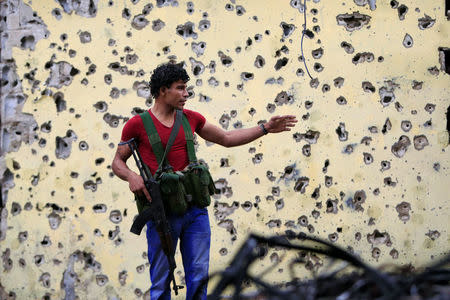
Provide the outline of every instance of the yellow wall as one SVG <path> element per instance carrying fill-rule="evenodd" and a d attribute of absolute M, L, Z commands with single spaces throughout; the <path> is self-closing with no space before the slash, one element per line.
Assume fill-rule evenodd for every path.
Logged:
<path fill-rule="evenodd" d="M 2 255 L 0 292 L 16 294 L 17 299 L 39 299 L 48 294 L 53 299 L 78 295 L 80 299 L 130 299 L 147 292 L 150 286 L 145 235 L 138 237 L 129 232 L 136 209 L 126 183 L 113 176 L 110 167 L 125 119 L 131 117 L 134 108 L 148 108 L 133 86 L 149 78 L 152 69 L 172 56 L 186 63 L 195 94 L 186 107 L 203 113 L 209 122 L 219 125 L 223 115 L 229 115 L 229 130 L 239 124 L 247 128 L 278 114 L 295 114 L 299 120 L 292 132 L 267 136 L 248 145 L 227 149 L 208 144 L 199 138 L 198 156 L 206 160 L 215 179 L 224 179 L 229 190 L 209 208 L 212 229 L 211 272 L 223 269 L 250 231 L 271 235 L 290 229 L 312 233 L 325 239 L 337 238 L 337 245 L 351 249 L 374 266 L 411 264 L 418 269 L 448 252 L 449 163 L 446 112 L 449 105 L 450 79 L 439 60 L 438 47 L 449 47 L 450 23 L 445 16 L 444 1 L 407 1 L 408 10 L 402 21 L 388 1 L 377 1 L 377 9 L 371 10 L 368 4 L 359 7 L 354 1 L 307 1 L 307 27 L 320 26 L 312 39 L 305 37 L 303 48 L 310 74 L 320 82 L 313 88 L 304 66 L 299 60 L 303 14 L 288 1 L 193 1 L 193 12 L 189 15 L 186 1 L 157 8 L 156 1 L 100 0 L 95 14 L 84 6 L 69 14 L 54 0 L 1 1 L 3 15 L 7 15 L 10 23 L 2 25 L 10 35 L 2 38 L 2 77 L 23 79 L 16 88 L 9 84 L 2 88 L 2 147 L 3 201 L 0 248 Z M 337 16 L 355 12 L 371 17 L 362 28 L 350 31 L 338 24 Z M 49 60 L 68 63 L 64 72 L 69 73 L 72 66 L 81 72 L 59 86 L 56 67 L 45 69 Z M 131 23 L 149 2 L 154 7 L 145 17 L 150 23 L 138 31 Z M 390 149 L 404 134 L 411 142 L 403 157 L 396 157 Z M 308 142 L 298 137 L 310 130 L 319 132 L 317 142 L 310 145 L 310 157 L 305 156 L 301 150 Z M 197 38 L 177 36 L 176 27 L 193 22 Z M 65 159 L 55 152 L 58 136 L 71 146 Z M 280 281 L 290 279 L 284 264 L 267 278 Z M 384 107 L 380 101 L 380 90 L 394 91 L 395 100 Z M 271 264 L 270 257 L 275 251 L 282 258 L 284 251 L 272 249 L 255 269 L 263 269 Z M 57 112 L 54 94 L 63 92 L 67 109 Z M 115 62 L 135 72 L 131 75 L 122 75 L 107 66 Z M 415 150 L 414 138 L 425 135 L 429 144 L 421 150 Z M 418 20 L 427 15 L 436 22 L 430 28 L 420 29 Z M 389 238 L 379 245 L 369 241 L 375 230 Z M 25 24 L 22 19 L 30 15 L 30 6 L 42 23 Z M 351 205 L 356 191 L 364 191 L 366 198 L 363 204 Z M 275 105 L 275 99 L 282 90 L 290 96 L 288 103 Z M 207 44 L 203 54 L 197 55 L 190 46 L 201 41 Z M 303 193 L 294 190 L 301 177 L 310 179 Z M 295 31 L 283 38 L 282 22 L 295 25 Z M 349 138 L 341 142 L 336 131 L 343 122 Z M 327 213 L 327 200 L 337 200 L 337 213 Z M 110 213 L 119 210 L 123 219 L 117 225 L 110 220 Z M 166 24 L 159 32 L 152 29 L 152 22 L 159 19 Z M 246 212 L 242 206 L 247 200 L 253 205 L 258 197 L 258 207 Z M 233 60 L 230 66 L 222 65 L 219 51 Z M 22 36 L 35 35 L 34 40 L 20 48 Z M 196 62 L 201 62 L 205 68 L 197 77 L 193 73 Z M 258 69 L 254 64 L 257 55 L 264 57 L 265 65 Z M 351 61 L 359 53 L 370 60 L 356 64 Z M 286 57 L 287 65 L 275 71 L 276 61 Z M 407 33 L 413 38 L 412 48 L 402 44 Z M 402 121 L 411 121 L 412 129 L 408 132 L 402 131 Z M 114 87 L 125 92 L 114 99 L 109 95 Z M 323 48 L 323 57 L 313 59 L 312 50 Z M 376 88 L 374 93 L 362 89 L 365 80 Z M 350 54 L 340 45 L 344 41 L 352 45 L 354 52 Z M 106 205 L 106 212 L 94 213 L 93 205 Z M 303 214 L 312 227 L 301 226 L 298 220 Z M 177 280 L 182 281 L 182 266 L 178 256 Z M 126 54 L 137 55 L 137 62 L 127 64 Z M 80 38 L 87 30 L 92 40 L 83 44 Z M 253 73 L 253 80 L 243 81 L 242 72 Z M 198 28 L 202 19 L 210 22 L 209 29 Z M 344 96 L 348 104 L 340 106 L 335 99 Z M 334 80 L 340 76 L 344 80 L 341 88 L 335 85 Z M 382 171 L 381 161 L 390 162 L 390 169 Z M 107 103 L 106 111 L 94 105 L 100 101 Z M 372 163 L 364 163 L 365 152 L 372 156 Z M 332 186 L 326 187 L 325 176 L 332 176 Z M 59 219 L 61 224 L 52 228 L 49 220 Z M 301 267 L 298 276 L 307 277 L 309 272 Z M 21 104 L 14 102 L 21 93 L 26 100 Z M 124 8 L 129 9 L 130 19 L 121 16 Z M 95 73 L 86 75 L 92 63 L 96 65 Z M 314 63 L 321 63 L 323 71 L 314 71 Z M 317 200 L 311 196 L 316 188 L 321 188 Z M 62 15 L 58 20 L 52 12 L 57 7 Z M 239 4 L 246 10 L 241 16 L 236 13 Z M 414 81 L 423 82 L 420 89 L 413 89 Z M 218 81 L 217 87 L 208 83 L 212 76 Z M 200 95 L 210 96 L 210 102 L 200 101 Z M 105 84 L 105 74 L 111 74 L 112 82 Z M 107 236 L 117 228 L 118 233 L 112 240 Z M 353 153 L 344 153 L 347 145 L 353 146 Z M 290 165 L 294 170 L 289 176 L 284 169 Z M 25 74 L 35 69 L 32 81 Z M 370 137 L 368 145 L 360 142 L 364 137 Z M 331 89 L 327 92 L 321 91 L 326 83 Z M 235 227 L 235 233 L 229 234 L 227 227 Z M 215 62 L 215 71 L 208 67 L 211 61 Z M 376 126 L 378 133 L 370 132 L 370 126 Z M 50 132 L 44 128 L 47 121 L 51 124 Z M 17 66 L 8 72 L 4 65 Z M 306 73 L 297 77 L 299 67 Z M 277 209 L 280 198 L 285 207 Z M 41 245 L 46 238 L 51 245 Z M 323 171 L 326 159 L 330 165 Z M 77 55 L 68 55 L 71 48 Z M 276 109 L 268 111 L 269 103 Z M 235 202 L 240 206 L 229 209 Z"/>

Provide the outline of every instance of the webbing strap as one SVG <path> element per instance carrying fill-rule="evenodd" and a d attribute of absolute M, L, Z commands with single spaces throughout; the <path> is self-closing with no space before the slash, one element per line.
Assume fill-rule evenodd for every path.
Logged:
<path fill-rule="evenodd" d="M 145 112 L 140 114 L 142 120 L 153 151 L 156 157 L 158 165 L 161 163 L 164 151 L 160 137 L 158 133 L 151 117 L 148 111 Z"/>
<path fill-rule="evenodd" d="M 196 159 L 194 144 L 192 131 L 189 123 L 186 116 L 183 113 L 183 126 L 185 134 L 185 140 L 186 138 L 188 156 L 190 164 L 198 163 L 197 162 L 197 157 Z"/>

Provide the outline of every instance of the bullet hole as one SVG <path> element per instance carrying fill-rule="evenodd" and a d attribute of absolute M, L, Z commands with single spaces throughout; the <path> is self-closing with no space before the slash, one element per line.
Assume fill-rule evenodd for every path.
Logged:
<path fill-rule="evenodd" d="M 338 235 L 337 233 L 333 233 L 328 235 L 328 239 L 333 243 L 335 243 L 338 239 Z"/>
<path fill-rule="evenodd" d="M 443 47 L 439 47 L 438 49 L 439 53 L 439 61 L 441 66 L 441 70 L 447 73 L 448 74 L 450 74 L 450 48 Z"/>
<path fill-rule="evenodd" d="M 324 183 L 325 181 L 325 185 L 328 189 L 331 185 L 332 187 L 333 181 L 333 177 L 329 176 L 325 176 Z"/>
<path fill-rule="evenodd" d="M 205 42 L 201 42 L 197 43 L 193 42 L 191 44 L 191 48 L 192 50 L 197 56 L 198 57 L 204 54 L 204 52 L 206 48 L 206 44 Z"/>
<path fill-rule="evenodd" d="M 236 5 L 236 13 L 238 16 L 242 16 L 246 11 L 244 7 L 240 5 Z"/>
<path fill-rule="evenodd" d="M 324 67 L 319 63 L 314 63 L 313 67 L 316 72 L 320 72 L 323 71 Z"/>
<path fill-rule="evenodd" d="M 312 198 L 317 200 L 320 196 L 320 190 L 321 186 L 319 185 L 320 186 L 316 187 L 311 195 L 311 199 Z"/>
<path fill-rule="evenodd" d="M 219 81 L 217 81 L 215 77 L 211 77 L 208 79 L 208 83 L 210 86 L 217 87 L 219 85 Z"/>
<path fill-rule="evenodd" d="M 414 146 L 415 149 L 420 151 L 421 150 L 426 146 L 430 145 L 429 144 L 427 139 L 425 135 L 417 135 L 419 136 L 415 136 L 413 140 Z"/>
<path fill-rule="evenodd" d="M 366 136 L 362 138 L 360 143 L 363 144 L 367 146 L 369 146 L 372 140 L 372 139 L 373 138 Z"/>
<path fill-rule="evenodd" d="M 58 8 L 54 8 L 51 13 L 52 13 L 52 17 L 53 15 L 58 21 L 62 19 L 62 14 L 60 9 Z"/>
<path fill-rule="evenodd" d="M 252 203 L 249 201 L 245 201 L 242 205 L 241 203 L 241 207 L 247 212 L 249 212 L 252 208 Z"/>
<path fill-rule="evenodd" d="M 390 245 L 391 247 L 392 243 L 390 239 L 390 235 L 386 232 L 381 233 L 379 230 L 375 229 L 373 233 L 371 234 L 367 234 L 367 241 L 373 246 L 383 245 L 384 244 L 389 247 Z"/>
<path fill-rule="evenodd" d="M 340 25 L 344 26 L 346 30 L 351 32 L 357 30 L 361 29 L 363 26 L 368 24 L 371 18 L 370 16 L 361 14 L 358 12 L 353 12 L 353 14 L 340 14 L 336 16 L 337 24 Z"/>
<path fill-rule="evenodd" d="M 93 209 L 94 213 L 105 213 L 107 209 L 107 206 L 104 204 L 97 204 L 93 206 Z"/>
<path fill-rule="evenodd" d="M 394 143 L 391 148 L 391 152 L 397 157 L 399 158 L 403 157 L 406 152 L 408 148 L 411 144 L 409 137 L 402 135 L 397 142 Z"/>
<path fill-rule="evenodd" d="M 424 106 L 425 111 L 426 111 L 431 114 L 435 109 L 436 105 L 435 104 L 427 103 L 425 107 Z"/>
<path fill-rule="evenodd" d="M 398 16 L 400 20 L 404 20 L 407 12 L 408 12 L 408 7 L 405 5 L 403 4 L 397 7 Z"/>
<path fill-rule="evenodd" d="M 228 186 L 228 182 L 225 179 L 221 178 L 214 182 L 216 189 L 216 193 L 214 196 L 215 199 L 219 199 L 221 195 L 223 195 L 227 198 L 229 198 L 233 195 L 232 188 Z"/>
<path fill-rule="evenodd" d="M 390 169 L 391 164 L 390 163 L 389 161 L 382 160 L 380 164 L 381 164 L 381 168 L 380 171 L 385 171 L 389 169 Z"/>
<path fill-rule="evenodd" d="M 263 153 L 258 153 L 252 158 L 252 162 L 255 164 L 259 164 L 262 160 L 263 156 Z"/>
<path fill-rule="evenodd" d="M 306 227 L 308 224 L 308 220 L 307 216 L 303 215 L 300 218 L 299 216 L 297 223 L 301 226 Z"/>
<path fill-rule="evenodd" d="M 440 237 L 440 232 L 436 230 L 429 230 L 429 232 L 424 235 L 428 236 L 432 241 L 433 239 L 433 241 Z"/>
<path fill-rule="evenodd" d="M 121 222 L 122 220 L 122 216 L 120 211 L 118 210 L 114 210 L 110 212 L 110 214 L 109 218 L 112 223 L 117 224 Z"/>
<path fill-rule="evenodd" d="M 327 84 L 323 84 L 322 88 L 322 92 L 325 93 L 329 91 L 330 91 L 330 86 Z"/>
<path fill-rule="evenodd" d="M 412 47 L 414 42 L 413 43 L 413 38 L 407 33 L 406 33 L 404 38 L 403 41 L 403 46 L 406 48 L 410 48 Z"/>
<path fill-rule="evenodd" d="M 126 56 L 126 60 L 125 60 L 127 64 L 133 64 L 137 62 L 138 60 L 138 56 L 135 54 L 127 54 Z"/>
<path fill-rule="evenodd" d="M 320 212 L 316 210 L 313 210 L 311 214 L 314 219 L 318 219 L 320 215 Z"/>
<path fill-rule="evenodd" d="M 400 202 L 396 207 L 396 211 L 398 212 L 398 216 L 400 220 L 405 222 L 409 220 L 410 218 L 410 217 L 409 213 L 411 209 L 411 205 L 407 202 Z"/>
<path fill-rule="evenodd" d="M 44 236 L 43 240 L 39 243 L 44 247 L 48 247 L 52 245 L 52 243 L 49 237 L 48 236 Z"/>
<path fill-rule="evenodd" d="M 279 219 L 274 219 L 276 220 L 271 220 L 264 225 L 268 226 L 270 228 L 280 228 L 281 226 L 281 220 Z"/>
<path fill-rule="evenodd" d="M 369 92 L 373 93 L 377 90 L 376 89 L 371 83 L 367 81 L 363 81 L 362 84 L 362 88 L 364 91 L 365 92 Z"/>
<path fill-rule="evenodd" d="M 190 22 L 186 22 L 183 26 L 183 24 L 181 24 L 177 26 L 176 31 L 177 34 L 185 39 L 192 37 L 194 39 L 198 38 L 197 37 L 197 33 L 194 30 L 194 23 Z"/>
<path fill-rule="evenodd" d="M 367 52 L 363 52 L 361 53 L 357 53 L 352 59 L 352 63 L 356 65 L 359 63 L 367 62 L 371 62 L 374 60 L 374 56 L 373 53 Z"/>
<path fill-rule="evenodd" d="M 329 213 L 337 214 L 338 210 L 338 205 L 337 207 L 338 201 L 337 199 L 328 199 L 326 202 L 326 212 Z"/>
<path fill-rule="evenodd" d="M 110 92 L 110 95 L 109 95 L 112 99 L 116 99 L 119 98 L 120 94 L 120 90 L 118 88 L 114 87 L 113 87 Z"/>
<path fill-rule="evenodd" d="M 147 3 L 149 4 L 146 4 L 142 10 L 142 14 L 144 15 L 148 15 L 153 9 L 153 4 L 151 3 Z"/>
<path fill-rule="evenodd" d="M 296 71 L 296 76 L 301 77 L 299 76 L 304 76 L 305 74 L 305 73 L 302 68 L 298 68 Z"/>
<path fill-rule="evenodd" d="M 387 131 L 391 130 L 392 126 L 392 125 L 389 118 L 387 118 L 384 124 L 382 129 L 382 133 L 385 134 L 387 133 Z"/>
<path fill-rule="evenodd" d="M 161 19 L 156 19 L 158 20 L 153 20 L 152 23 L 152 30 L 156 32 L 160 31 L 165 25 L 165 21 L 164 23 Z"/>
<path fill-rule="evenodd" d="M 321 58 L 323 54 L 323 49 L 321 48 L 317 48 L 319 49 L 312 50 L 312 53 L 311 51 L 313 58 L 318 59 L 320 59 Z"/>
<path fill-rule="evenodd" d="M 383 181 L 385 185 L 392 187 L 395 187 L 397 183 L 397 182 L 392 181 L 391 177 L 385 177 Z"/>
<path fill-rule="evenodd" d="M 95 161 L 95 165 L 98 166 L 102 164 L 105 160 L 104 158 L 97 158 Z"/>
<path fill-rule="evenodd" d="M 22 210 L 22 209 L 19 203 L 13 202 L 11 208 L 11 214 L 14 216 L 19 215 Z"/>
<path fill-rule="evenodd" d="M 276 107 L 274 104 L 269 103 L 266 107 L 266 108 L 269 113 L 273 113 L 275 111 Z"/>
<path fill-rule="evenodd" d="M 48 217 L 49 224 L 51 229 L 56 230 L 59 226 L 61 222 L 61 217 L 57 214 L 54 212 L 52 212 Z"/>
<path fill-rule="evenodd" d="M 290 36 L 295 29 L 297 27 L 293 24 L 289 24 L 285 22 L 281 22 L 280 25 L 281 29 L 282 27 L 283 34 L 283 38 L 286 38 Z"/>
<path fill-rule="evenodd" d="M 376 247 L 372 249 L 372 257 L 376 259 L 377 261 L 378 259 L 379 258 L 381 254 L 381 250 L 378 248 Z"/>
<path fill-rule="evenodd" d="M 18 239 L 20 243 L 21 243 L 27 240 L 28 238 L 28 232 L 26 231 L 22 232 L 21 231 L 18 235 Z"/>
<path fill-rule="evenodd" d="M 74 179 L 78 178 L 79 174 L 76 172 L 71 172 L 70 175 L 70 177 Z"/>
<path fill-rule="evenodd" d="M 411 122 L 407 120 L 403 120 L 401 123 L 401 128 L 404 132 L 408 132 L 410 131 L 412 127 L 412 123 Z"/>
<path fill-rule="evenodd" d="M 256 58 L 254 63 L 255 67 L 260 68 L 264 67 L 265 63 L 265 59 L 260 55 L 259 54 Z"/>
<path fill-rule="evenodd" d="M 286 66 L 288 62 L 288 58 L 284 57 L 285 58 L 278 59 L 274 67 L 276 71 L 280 70 L 282 67 Z"/>
<path fill-rule="evenodd" d="M 205 19 L 200 21 L 198 26 L 200 30 L 201 31 L 202 31 L 206 30 L 210 28 L 211 24 L 209 20 L 205 20 Z"/>
<path fill-rule="evenodd" d="M 245 81 L 246 81 L 254 79 L 254 74 L 252 73 L 246 72 L 242 72 L 241 75 L 241 79 Z"/>
<path fill-rule="evenodd" d="M 389 89 L 385 87 L 381 87 L 379 90 L 380 99 L 380 103 L 385 107 L 387 106 L 395 100 L 395 96 L 393 92 L 393 89 Z"/>
<path fill-rule="evenodd" d="M 23 36 L 20 41 L 20 45 L 21 49 L 29 49 L 34 50 L 35 43 L 35 39 L 33 35 L 28 35 L 30 36 Z"/>
<path fill-rule="evenodd" d="M 98 275 L 96 275 L 96 282 L 98 286 L 104 286 L 109 281 L 107 276 L 102 274 Z"/>
<path fill-rule="evenodd" d="M 392 249 L 389 254 L 393 259 L 398 259 L 399 254 L 397 250 L 396 249 Z"/>
<path fill-rule="evenodd" d="M 225 55 L 221 50 L 220 52 L 219 50 L 218 55 L 223 65 L 227 67 L 231 66 L 231 65 L 233 61 L 230 56 Z"/>
<path fill-rule="evenodd" d="M 91 42 L 91 34 L 87 31 L 81 31 L 83 32 L 79 32 L 79 34 L 80 42 L 84 44 L 87 43 Z"/>
<path fill-rule="evenodd" d="M 309 178 L 307 177 L 302 177 L 298 178 L 294 186 L 294 191 L 299 192 L 302 194 L 306 193 L 305 192 L 305 188 L 309 185 Z"/>
<path fill-rule="evenodd" d="M 364 210 L 364 208 L 362 206 L 366 199 L 366 194 L 364 190 L 359 190 L 357 191 L 356 191 L 353 197 L 352 202 L 354 209 L 357 211 L 363 212 Z"/>
<path fill-rule="evenodd" d="M 284 200 L 282 199 L 280 199 L 276 201 L 275 204 L 276 210 L 278 211 L 284 208 Z"/>
<path fill-rule="evenodd" d="M 85 190 L 92 190 L 90 191 L 95 192 L 97 188 L 97 184 L 91 180 L 90 180 L 83 182 L 83 186 Z"/>
<path fill-rule="evenodd" d="M 340 141 L 347 141 L 348 137 L 348 131 L 345 130 L 345 123 L 341 122 L 340 121 L 339 125 L 335 131 L 337 134 Z"/>
<path fill-rule="evenodd" d="M 431 18 L 431 17 L 425 14 L 423 18 L 419 18 L 418 21 L 418 27 L 422 30 L 424 30 L 430 28 L 434 25 L 436 20 Z"/>
<path fill-rule="evenodd" d="M 383 56 L 379 56 L 378 58 L 378 62 L 383 62 L 384 61 L 384 57 Z"/>
<path fill-rule="evenodd" d="M 319 82 L 318 78 L 314 78 L 310 80 L 310 87 L 313 88 L 317 88 L 319 84 Z"/>
<path fill-rule="evenodd" d="M 336 102 L 340 105 L 346 105 L 347 103 L 347 101 L 345 97 L 341 96 L 339 96 L 336 100 Z"/>
<path fill-rule="evenodd" d="M 334 84 L 335 87 L 340 88 L 343 86 L 344 82 L 344 78 L 340 77 L 338 77 L 333 80 Z"/>
<path fill-rule="evenodd" d="M 428 70 L 431 75 L 435 75 L 435 76 L 439 75 L 439 69 L 435 66 L 433 67 L 428 68 Z"/>
<path fill-rule="evenodd" d="M 363 159 L 365 164 L 368 165 L 372 163 L 373 162 L 373 158 L 371 154 L 369 153 L 364 152 L 363 155 Z"/>
<path fill-rule="evenodd" d="M 210 102 L 211 100 L 212 99 L 208 96 L 201 94 L 199 96 L 199 102 Z M 227 128 L 228 126 L 228 121 L 226 124 Z"/>
<path fill-rule="evenodd" d="M 219 120 L 219 122 L 224 129 L 227 129 L 229 125 L 230 117 L 228 114 L 223 114 Z"/>
<path fill-rule="evenodd" d="M 46 288 L 50 288 L 51 279 L 51 275 L 47 272 L 45 272 L 39 277 L 39 281 L 45 289 Z"/>
<path fill-rule="evenodd" d="M 309 144 L 305 144 L 302 148 L 302 152 L 304 156 L 305 155 L 307 157 L 309 157 L 311 154 L 311 146 Z"/>

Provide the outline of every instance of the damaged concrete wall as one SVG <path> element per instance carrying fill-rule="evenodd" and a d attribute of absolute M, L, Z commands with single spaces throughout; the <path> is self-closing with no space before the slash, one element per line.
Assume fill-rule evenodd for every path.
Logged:
<path fill-rule="evenodd" d="M 125 0 L 38 1 L 4 0 L 1 4 L 1 173 L 2 188 L 0 240 L 2 254 L 0 291 L 1 299 L 78 299 L 148 297 L 149 281 L 145 237 L 137 237 L 128 232 L 136 211 L 126 183 L 113 176 L 110 166 L 123 125 L 131 116 L 151 106 L 148 83 L 150 69 L 169 60 L 184 61 L 191 77 L 189 109 L 199 110 L 210 122 L 229 130 L 255 125 L 279 114 L 295 114 L 301 122 L 289 133 L 271 135 L 239 148 L 224 149 L 198 139 L 198 153 L 209 165 L 220 191 L 209 209 L 213 233 L 212 272 L 223 268 L 250 230 L 274 235 L 289 229 L 318 235 L 354 252 L 375 266 L 386 264 L 423 266 L 443 255 L 448 249 L 449 152 L 448 117 L 450 87 L 449 14 L 444 1 L 306 1 L 307 24 L 301 54 L 301 44 L 304 15 L 303 1 L 227 1 Z M 275 280 L 290 280 L 286 265 L 291 258 L 280 250 L 271 250 L 256 268 L 260 271 L 278 260 L 281 264 L 269 277 Z M 306 278 L 310 269 L 323 270 L 324 259 L 308 255 L 301 278 Z M 178 257 L 177 280 L 183 282 L 182 265 Z"/>

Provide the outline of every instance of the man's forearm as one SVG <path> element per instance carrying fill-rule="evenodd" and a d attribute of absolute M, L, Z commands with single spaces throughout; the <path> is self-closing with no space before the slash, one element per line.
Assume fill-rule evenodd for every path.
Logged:
<path fill-rule="evenodd" d="M 256 126 L 256 127 L 240 129 L 233 130 L 226 133 L 226 142 L 225 146 L 227 147 L 231 147 L 243 145 L 251 142 L 264 135 L 264 131 L 263 133 L 261 126 Z"/>
<path fill-rule="evenodd" d="M 113 161 L 112 165 L 112 169 L 113 173 L 121 179 L 125 181 L 129 181 L 129 176 L 133 173 L 135 173 L 131 170 L 130 170 L 124 161 L 116 157 Z"/>

